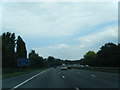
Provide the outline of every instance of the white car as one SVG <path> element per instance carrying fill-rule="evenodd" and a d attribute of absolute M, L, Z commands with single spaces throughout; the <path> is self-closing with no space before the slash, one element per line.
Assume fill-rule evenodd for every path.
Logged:
<path fill-rule="evenodd" d="M 89 65 L 85 65 L 85 67 L 89 67 Z"/>
<path fill-rule="evenodd" d="M 64 64 L 62 64 L 61 69 L 62 70 L 67 70 L 67 66 Z"/>
<path fill-rule="evenodd" d="M 83 68 L 84 66 L 85 65 L 81 65 L 79 66 Z"/>

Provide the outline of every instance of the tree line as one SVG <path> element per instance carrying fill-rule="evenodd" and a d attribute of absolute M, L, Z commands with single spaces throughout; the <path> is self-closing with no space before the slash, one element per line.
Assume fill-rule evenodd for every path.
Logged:
<path fill-rule="evenodd" d="M 1 37 L 2 37 L 2 67 L 5 68 L 18 68 L 17 64 L 17 60 L 20 58 L 27 58 L 27 54 L 26 45 L 22 38 L 20 37 L 22 36 L 18 36 L 16 39 L 15 34 L 16 33 L 5 32 L 7 33 L 3 33 Z M 52 57 L 54 56 L 49 56 L 47 59 L 42 57 L 43 56 L 39 56 L 39 54 L 34 51 L 36 50 L 31 50 L 31 51 L 28 55 L 29 61 L 30 59 L 30 63 L 29 67 L 32 68 L 37 68 L 48 67 L 57 66 L 62 64 L 63 60 Z"/>
<path fill-rule="evenodd" d="M 30 67 L 33 68 L 33 67 L 36 68 L 43 67 L 41 68 L 45 67 L 49 67 L 58 66 L 62 64 L 63 62 L 63 60 L 55 58 L 52 56 L 48 56 L 48 58 L 43 58 L 42 56 L 38 56 L 40 55 L 34 51 L 36 50 L 31 50 L 31 52 L 29 54 L 30 63 Z"/>
<path fill-rule="evenodd" d="M 96 53 L 93 51 L 88 51 L 80 61 L 80 64 L 87 65 L 85 64 L 92 66 L 99 66 L 102 67 L 100 66 L 105 67 L 120 67 L 119 63 L 119 59 L 120 55 L 119 57 L 120 53 L 120 44 L 117 45 L 113 43 L 109 42 L 110 43 L 107 43 L 101 47 L 99 51 Z"/>
<path fill-rule="evenodd" d="M 87 65 L 85 64 L 92 66 L 103 66 L 114 67 L 118 67 L 119 65 L 118 60 L 120 52 L 120 44 L 117 45 L 112 43 L 107 43 L 101 47 L 99 51 L 96 53 L 93 51 L 89 51 L 84 55 L 82 59 L 74 61 L 68 60 L 63 60 L 56 58 L 52 56 L 48 56 L 48 58 L 44 58 L 37 53 L 36 52 L 35 50 L 31 50 L 31 52 L 29 52 L 28 57 L 27 57 L 27 53 L 26 44 L 23 39 L 19 35 L 16 39 L 15 34 L 15 33 L 6 32 L 1 35 L 2 39 L 2 67 L 5 68 L 18 68 L 17 63 L 17 59 L 21 58 L 28 58 L 30 61 L 30 65 L 27 67 L 34 68 L 38 68 L 49 67 L 58 66 L 62 64 L 62 63 L 69 64 L 74 64 L 78 63 L 80 64 Z"/>

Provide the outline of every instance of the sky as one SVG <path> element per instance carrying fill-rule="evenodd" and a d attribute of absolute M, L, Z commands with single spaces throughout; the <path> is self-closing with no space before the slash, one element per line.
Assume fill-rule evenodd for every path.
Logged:
<path fill-rule="evenodd" d="M 0 26 L 2 29 L 2 33 L 7 31 L 16 33 L 16 38 L 19 34 L 22 37 L 26 44 L 28 54 L 31 50 L 35 50 L 40 56 L 46 58 L 49 56 L 53 56 L 56 58 L 72 60 L 79 60 L 84 57 L 82 56 L 86 53 L 91 50 L 96 52 L 101 49 L 99 48 L 106 43 L 112 42 L 116 44 L 118 43 L 118 3 L 108 2 L 3 2 L 1 8 L 2 6 L 2 18 L 0 18 L 1 21 L 2 19 L 2 25 Z"/>

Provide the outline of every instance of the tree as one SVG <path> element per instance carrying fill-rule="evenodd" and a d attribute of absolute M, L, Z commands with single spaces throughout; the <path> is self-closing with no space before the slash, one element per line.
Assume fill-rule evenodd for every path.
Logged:
<path fill-rule="evenodd" d="M 105 45 L 101 47 L 99 51 L 97 53 L 97 64 L 100 66 L 112 66 L 116 67 L 117 66 L 118 68 L 118 59 L 120 50 L 119 47 L 119 43 L 118 45 L 111 43 L 106 43 Z"/>
<path fill-rule="evenodd" d="M 18 35 L 17 44 L 17 58 L 27 58 L 27 52 L 25 43 L 21 37 L 19 36 Z"/>
<path fill-rule="evenodd" d="M 89 65 L 94 66 L 96 62 L 96 58 L 97 54 L 93 51 L 88 51 L 84 56 L 84 63 Z"/>
<path fill-rule="evenodd" d="M 84 55 L 84 59 L 95 59 L 96 57 L 96 53 L 93 51 L 89 51 Z"/>
<path fill-rule="evenodd" d="M 51 66 L 55 66 L 55 58 L 53 56 L 49 56 L 47 60 L 47 61 L 50 67 Z"/>
<path fill-rule="evenodd" d="M 58 59 L 54 60 L 56 61 L 55 64 L 57 66 L 62 65 L 63 61 L 64 60 Z"/>
<path fill-rule="evenodd" d="M 8 33 L 3 33 L 2 36 L 2 58 L 3 62 L 2 60 L 2 66 L 5 67 L 15 67 L 16 66 L 15 62 L 16 64 L 15 55 L 15 33 L 11 33 L 7 32 Z"/>
<path fill-rule="evenodd" d="M 44 63 L 43 57 L 39 56 L 38 53 L 35 52 L 35 50 L 31 50 L 30 54 L 29 52 L 30 65 L 32 68 L 36 68 L 45 67 L 45 61 Z"/>

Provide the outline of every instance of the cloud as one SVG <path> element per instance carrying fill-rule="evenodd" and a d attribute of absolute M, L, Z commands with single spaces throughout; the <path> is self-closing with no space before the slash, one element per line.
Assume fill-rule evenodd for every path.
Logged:
<path fill-rule="evenodd" d="M 79 48 L 65 44 L 61 44 L 52 46 L 44 47 L 32 48 L 35 50 L 42 56 L 47 58 L 49 56 L 53 56 L 57 58 L 66 59 L 70 59 L 71 61 L 71 59 L 75 60 L 76 58 L 76 60 L 80 58 L 81 54 L 80 56 L 80 50 L 77 49 Z"/>
<path fill-rule="evenodd" d="M 86 0 L 2 0 L 2 2 L 118 2 L 120 0 L 88 0 L 90 1 Z"/>
<path fill-rule="evenodd" d="M 76 32 L 81 32 L 92 30 L 88 28 L 90 28 L 94 27 L 100 24 L 105 23 L 112 22 L 116 22 L 117 18 L 117 15 L 114 9 L 117 8 L 111 4 L 113 3 L 110 3 L 68 3 L 50 3 L 46 2 L 48 3 L 7 3 L 3 4 L 3 31 L 11 30 L 19 34 L 21 34 L 27 37 L 54 37 L 69 36 L 75 33 Z M 110 18 L 113 17 L 115 18 Z"/>
<path fill-rule="evenodd" d="M 113 25 L 115 26 L 109 26 L 102 29 L 101 31 L 93 33 L 89 35 L 77 38 L 77 40 L 81 43 L 86 44 L 84 45 L 88 45 L 93 44 L 91 45 L 96 44 L 102 42 L 103 43 L 104 41 L 104 43 L 109 41 L 109 42 L 114 40 L 116 43 L 118 40 L 118 29 L 117 25 Z"/>

